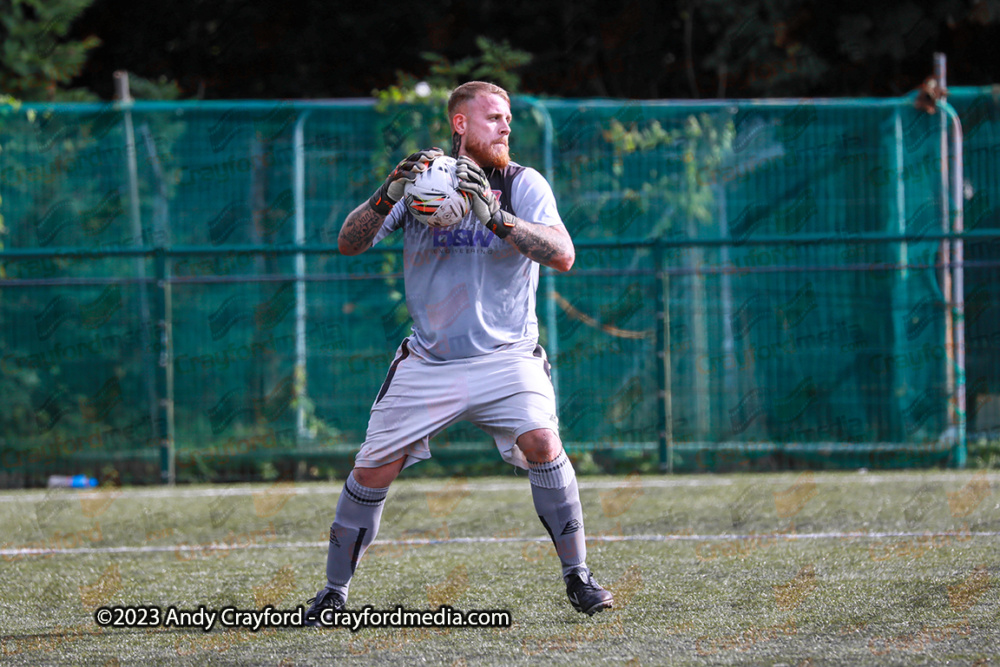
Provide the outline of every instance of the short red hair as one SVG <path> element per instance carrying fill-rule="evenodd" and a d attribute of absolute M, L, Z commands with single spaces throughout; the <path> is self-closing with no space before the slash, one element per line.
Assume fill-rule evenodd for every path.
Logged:
<path fill-rule="evenodd" d="M 450 123 L 455 116 L 465 104 L 480 95 L 491 94 L 500 95 L 510 107 L 510 98 L 506 90 L 496 84 L 480 81 L 470 81 L 459 86 L 453 90 L 449 97 L 447 110 Z"/>

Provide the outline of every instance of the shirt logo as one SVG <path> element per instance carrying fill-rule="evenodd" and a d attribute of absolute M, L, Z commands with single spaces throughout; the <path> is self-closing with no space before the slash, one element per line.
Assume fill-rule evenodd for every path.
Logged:
<path fill-rule="evenodd" d="M 433 228 L 433 247 L 477 247 L 488 248 L 496 236 L 487 229 L 463 229 Z"/>

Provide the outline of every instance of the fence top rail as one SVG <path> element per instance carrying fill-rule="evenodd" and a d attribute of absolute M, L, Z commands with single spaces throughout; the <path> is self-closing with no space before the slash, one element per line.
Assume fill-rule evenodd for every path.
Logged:
<path fill-rule="evenodd" d="M 717 238 L 625 240 L 607 241 L 586 239 L 573 242 L 577 248 L 595 249 L 608 248 L 637 248 L 734 247 L 759 245 L 880 244 L 929 242 L 934 241 L 983 241 L 1000 239 L 1000 229 L 991 230 L 911 235 L 874 234 L 858 235 L 815 234 L 796 237 L 774 236 L 763 236 L 745 239 Z M 257 245 L 215 246 L 184 245 L 172 246 L 143 246 L 108 248 L 73 248 L 69 247 L 15 248 L 0 250 L 0 261 L 68 257 L 79 258 L 122 257 L 152 255 L 175 257 L 198 255 L 268 254 L 274 255 L 315 254 L 341 254 L 337 246 L 326 244 L 298 245 Z M 368 252 L 401 253 L 405 249 L 401 246 L 372 247 Z"/>
<path fill-rule="evenodd" d="M 837 109 L 890 108 L 911 103 L 916 96 L 915 92 L 901 97 L 887 98 L 781 98 L 756 99 L 752 98 L 704 99 L 634 100 L 622 100 L 611 98 L 567 99 L 538 99 L 542 104 L 549 108 L 577 108 L 581 106 L 604 108 L 619 108 L 625 106 L 636 106 L 646 108 L 675 108 L 690 109 L 695 108 L 764 107 L 788 107 L 811 106 Z"/>
<path fill-rule="evenodd" d="M 178 101 L 148 100 L 85 102 L 22 102 L 15 105 L 0 105 L 0 112 L 35 111 L 91 112 L 104 110 L 116 106 L 136 111 L 211 110 L 271 110 L 279 106 L 293 110 L 344 109 L 373 107 L 377 101 L 373 98 L 326 98 L 322 99 L 281 99 L 183 100 Z M 913 103 L 916 91 L 900 97 L 884 98 L 791 98 L 665 99 L 585 98 L 550 98 L 527 95 L 514 95 L 512 101 L 533 106 L 540 104 L 553 109 L 586 106 L 601 108 L 636 106 L 648 108 L 724 108 L 736 105 L 743 107 L 765 107 L 810 106 L 829 108 L 883 108 Z M 971 96 L 982 94 L 1000 95 L 1000 90 L 995 86 L 949 88 L 949 96 Z"/>
<path fill-rule="evenodd" d="M 336 99 L 301 100 L 297 99 L 253 100 L 188 100 L 176 101 L 154 100 L 134 100 L 124 103 L 120 101 L 86 102 L 23 102 L 16 105 L 0 105 L 0 113 L 24 111 L 44 112 L 49 111 L 88 113 L 103 111 L 112 108 L 128 109 L 134 111 L 181 111 L 246 110 L 272 110 L 279 106 L 293 110 L 370 108 L 377 102 L 372 98 L 343 98 Z"/>

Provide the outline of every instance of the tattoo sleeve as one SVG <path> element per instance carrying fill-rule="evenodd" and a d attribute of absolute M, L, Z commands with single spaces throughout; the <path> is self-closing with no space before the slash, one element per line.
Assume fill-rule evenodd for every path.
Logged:
<path fill-rule="evenodd" d="M 341 250 L 347 254 L 359 254 L 369 249 L 374 238 L 386 217 L 374 211 L 366 201 L 349 214 L 346 218 L 339 233 L 338 240 Z"/>
<path fill-rule="evenodd" d="M 540 264 L 562 271 L 568 270 L 571 266 L 575 257 L 575 251 L 571 238 L 563 225 L 549 226 L 529 223 L 517 218 L 517 223 L 505 240 L 519 250 L 522 254 Z"/>

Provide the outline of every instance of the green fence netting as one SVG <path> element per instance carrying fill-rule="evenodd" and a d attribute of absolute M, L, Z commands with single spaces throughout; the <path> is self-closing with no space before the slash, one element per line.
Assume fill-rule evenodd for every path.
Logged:
<path fill-rule="evenodd" d="M 957 89 L 950 98 L 966 132 L 960 143 L 948 107 L 933 115 L 915 109 L 912 99 L 756 101 L 699 103 L 516 99 L 511 147 L 515 160 L 542 170 L 554 186 L 562 215 L 578 246 L 575 268 L 564 275 L 544 270 L 538 298 L 542 341 L 553 360 L 563 441 L 582 459 L 675 470 L 772 467 L 963 465 L 967 430 L 989 434 L 1000 425 L 996 268 L 998 102 L 991 89 Z M 369 102 L 282 102 L 25 105 L 0 111 L 0 213 L 3 217 L 0 287 L 0 456 L 6 485 L 35 484 L 54 472 L 115 473 L 134 482 L 344 473 L 364 435 L 368 410 L 399 340 L 409 332 L 398 238 L 356 258 L 338 255 L 335 238 L 345 215 L 369 195 L 396 161 L 419 146 L 446 145 L 440 108 L 377 108 Z M 431 449 L 444 468 L 470 470 L 497 458 L 486 435 L 461 423 L 439 435 Z"/>

